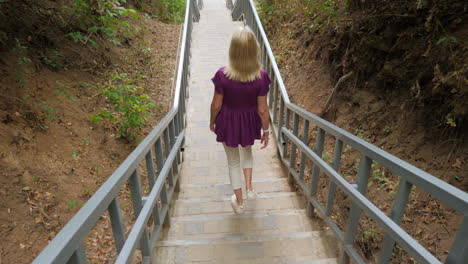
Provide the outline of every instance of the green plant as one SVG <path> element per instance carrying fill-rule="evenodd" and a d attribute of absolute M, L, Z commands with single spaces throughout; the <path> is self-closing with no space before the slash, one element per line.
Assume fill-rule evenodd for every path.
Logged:
<path fill-rule="evenodd" d="M 18 56 L 17 64 L 18 68 L 18 71 L 14 72 L 16 82 L 20 88 L 24 87 L 27 81 L 26 76 L 30 71 L 28 69 L 28 65 L 32 62 L 30 58 L 27 56 L 28 50 L 28 49 L 19 39 L 15 39 L 16 43 L 14 50 L 14 51 Z"/>
<path fill-rule="evenodd" d="M 140 17 L 136 10 L 123 6 L 126 4 L 126 0 L 104 0 L 100 1 L 82 0 L 73 0 L 71 5 L 67 10 L 70 14 L 72 19 L 70 23 L 72 27 L 80 29 L 67 34 L 73 41 L 85 44 L 89 43 L 95 47 L 98 45 L 94 38 L 103 38 L 116 45 L 121 45 L 121 41 L 118 39 L 127 39 L 141 30 L 138 26 L 133 26 L 124 19 L 127 18 L 139 19 Z"/>
<path fill-rule="evenodd" d="M 374 161 L 371 166 L 372 168 L 371 177 L 380 184 L 379 189 L 384 188 L 382 189 L 388 190 L 391 195 L 395 194 L 398 183 L 396 183 L 389 179 L 383 167 L 379 165 L 378 164 L 378 163 Z"/>
<path fill-rule="evenodd" d="M 71 156 L 72 156 L 74 160 L 79 160 L 82 158 L 79 156 L 80 152 L 79 150 L 73 150 Z"/>
<path fill-rule="evenodd" d="M 62 68 L 65 60 L 65 58 L 64 54 L 56 50 L 53 50 L 50 54 L 41 56 L 41 61 L 48 66 L 56 70 Z"/>
<path fill-rule="evenodd" d="M 156 108 L 156 105 L 150 102 L 150 96 L 146 94 L 142 93 L 143 88 L 137 84 L 138 78 L 144 78 L 147 76 L 141 75 L 137 75 L 136 78 L 130 78 L 128 74 L 125 73 L 111 75 L 109 82 L 102 88 L 102 93 L 114 107 L 113 112 L 111 112 L 107 109 L 103 109 L 97 114 L 89 117 L 94 123 L 100 123 L 105 120 L 107 120 L 113 123 L 118 123 L 119 127 L 118 135 L 131 141 L 140 130 L 146 122 L 150 113 L 149 110 Z"/>
<path fill-rule="evenodd" d="M 84 189 L 86 190 L 83 190 L 83 195 L 87 197 L 88 197 L 92 194 L 92 190 L 88 189 Z"/>
<path fill-rule="evenodd" d="M 371 228 L 363 232 L 364 238 L 366 239 L 370 239 L 376 237 L 377 233 L 377 230 L 375 228 Z"/>
<path fill-rule="evenodd" d="M 167 22 L 176 23 L 178 24 L 183 22 L 184 18 L 185 6 L 185 0 L 161 0 L 155 2 L 155 6 L 157 10 L 158 16 L 163 20 Z"/>
<path fill-rule="evenodd" d="M 70 94 L 68 90 L 70 89 L 70 86 L 63 84 L 60 82 L 58 81 L 56 82 L 60 87 L 56 89 L 55 93 L 57 96 L 61 96 L 62 95 L 64 96 L 68 99 L 74 102 L 77 102 L 78 100 L 78 99 Z M 62 100 L 58 99 L 56 99 L 60 101 Z"/>
<path fill-rule="evenodd" d="M 81 138 L 80 145 L 87 146 L 89 145 L 89 138 L 86 138 L 86 137 L 82 139 Z"/>
<path fill-rule="evenodd" d="M 74 210 L 75 208 L 79 206 L 79 203 L 75 200 L 69 200 L 67 204 L 67 208 L 70 210 Z"/>
<path fill-rule="evenodd" d="M 437 41 L 436 45 L 440 45 L 445 46 L 452 43 L 457 43 L 458 41 L 458 39 L 456 37 L 452 36 L 446 36 L 441 38 Z"/>
<path fill-rule="evenodd" d="M 48 119 L 55 120 L 57 120 L 58 119 L 56 115 L 57 114 L 57 110 L 53 109 L 46 101 L 41 101 L 43 102 L 39 103 L 39 106 L 43 109 L 44 113 Z"/>

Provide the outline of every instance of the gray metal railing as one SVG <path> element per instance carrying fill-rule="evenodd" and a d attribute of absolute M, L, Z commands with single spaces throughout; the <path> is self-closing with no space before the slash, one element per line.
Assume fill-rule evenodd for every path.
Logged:
<path fill-rule="evenodd" d="M 186 105 L 190 58 L 191 34 L 194 21 L 198 21 L 200 16 L 198 7 L 203 5 L 201 1 L 188 0 L 186 4 L 185 20 L 181 37 L 175 92 L 173 106 L 159 123 L 125 160 L 88 201 L 65 226 L 33 262 L 34 264 L 65 263 L 88 263 L 85 252 L 84 241 L 99 219 L 108 210 L 116 248 L 118 255 L 115 263 L 130 263 L 135 250 L 139 244 L 144 263 L 152 263 L 152 251 L 155 246 L 163 224 L 169 220 L 169 207 L 173 193 L 177 190 L 179 173 L 183 159 L 182 150 L 183 151 L 186 122 Z M 135 218 L 134 224 L 126 239 L 121 211 L 119 206 L 118 195 L 126 183 L 129 185 Z M 147 197 L 142 197 L 142 186 L 140 180 L 140 166 L 144 163 L 149 185 L 150 192 Z M 151 228 L 147 228 L 150 217 L 154 217 Z"/>
<path fill-rule="evenodd" d="M 413 186 L 417 187 L 464 216 L 445 263 L 468 263 L 468 194 L 461 190 L 409 164 L 373 145 L 324 120 L 300 107 L 290 102 L 287 92 L 266 35 L 252 0 L 237 0 L 233 6 L 232 0 L 227 0 L 226 5 L 232 12 L 233 20 L 245 20 L 256 35 L 261 47 L 261 62 L 272 80 L 271 91 L 268 97 L 271 121 L 276 137 L 282 162 L 288 167 L 290 180 L 294 179 L 303 191 L 307 200 L 309 213 L 313 207 L 317 213 L 328 225 L 335 234 L 341 245 L 339 257 L 339 263 L 349 263 L 350 259 L 356 263 L 365 263 L 353 245 L 356 235 L 360 216 L 363 211 L 384 231 L 384 239 L 378 259 L 378 263 L 388 263 L 392 255 L 392 251 L 396 243 L 419 262 L 433 264 L 441 262 L 409 234 L 399 226 Z M 397 193 L 389 217 L 383 212 L 367 198 L 366 194 L 371 165 L 374 161 L 400 177 Z M 344 144 L 348 145 L 359 152 L 361 156 L 357 178 L 357 186 L 349 183 L 338 172 Z M 351 211 L 344 231 L 334 222 L 331 216 L 337 188 L 344 192 L 351 200 Z M 330 167 L 322 158 L 326 132 L 335 138 L 335 146 L 333 163 Z M 317 194 L 320 173 L 325 173 L 330 183 L 325 207 L 320 204 Z M 314 151 L 308 145 L 310 124 L 317 127 L 317 134 Z M 312 163 L 310 186 L 303 180 L 307 161 Z M 296 167 L 297 158 L 296 150 L 300 151 L 300 159 L 298 169 Z M 301 138 L 299 138 L 299 129 L 301 123 L 303 128 Z M 294 125 L 290 126 L 291 118 Z"/>

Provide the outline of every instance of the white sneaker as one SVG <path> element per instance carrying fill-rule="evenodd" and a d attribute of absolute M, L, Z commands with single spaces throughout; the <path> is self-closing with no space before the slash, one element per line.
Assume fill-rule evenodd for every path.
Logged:
<path fill-rule="evenodd" d="M 251 190 L 247 190 L 247 199 L 255 199 L 259 196 L 258 195 L 255 191 Z"/>
<path fill-rule="evenodd" d="M 231 205 L 233 209 L 236 214 L 242 214 L 244 211 L 244 205 L 238 205 L 236 196 L 235 194 L 231 196 Z"/>

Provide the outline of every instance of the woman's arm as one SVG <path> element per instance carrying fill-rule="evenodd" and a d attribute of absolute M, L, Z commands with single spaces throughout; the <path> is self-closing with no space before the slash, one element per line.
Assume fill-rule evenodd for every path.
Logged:
<path fill-rule="evenodd" d="M 223 95 L 215 92 L 212 101 L 210 111 L 210 130 L 214 132 L 214 128 L 215 128 L 214 124 L 217 116 L 219 112 L 221 109 L 223 101 Z"/>
<path fill-rule="evenodd" d="M 267 97 L 266 95 L 264 96 L 258 96 L 258 113 L 260 117 L 262 124 L 262 130 L 268 130 L 269 128 L 269 114 L 267 102 Z M 262 135 L 261 143 L 264 145 L 260 148 L 263 149 L 268 145 L 269 139 L 269 132 L 263 132 Z"/>

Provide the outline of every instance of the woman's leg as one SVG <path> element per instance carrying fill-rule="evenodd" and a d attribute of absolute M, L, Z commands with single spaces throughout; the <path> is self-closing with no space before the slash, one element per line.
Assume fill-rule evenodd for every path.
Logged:
<path fill-rule="evenodd" d="M 245 179 L 246 186 L 246 190 L 252 190 L 252 174 L 253 160 L 252 149 L 251 145 L 246 147 L 241 147 L 239 148 L 240 156 L 241 167 L 243 168 L 243 171 Z"/>
<path fill-rule="evenodd" d="M 230 181 L 234 192 L 235 193 L 238 205 L 242 205 L 243 204 L 242 193 L 242 189 L 241 168 L 239 150 L 239 148 L 235 148 L 229 147 L 224 144 L 223 145 L 226 153 L 228 164 Z"/>

